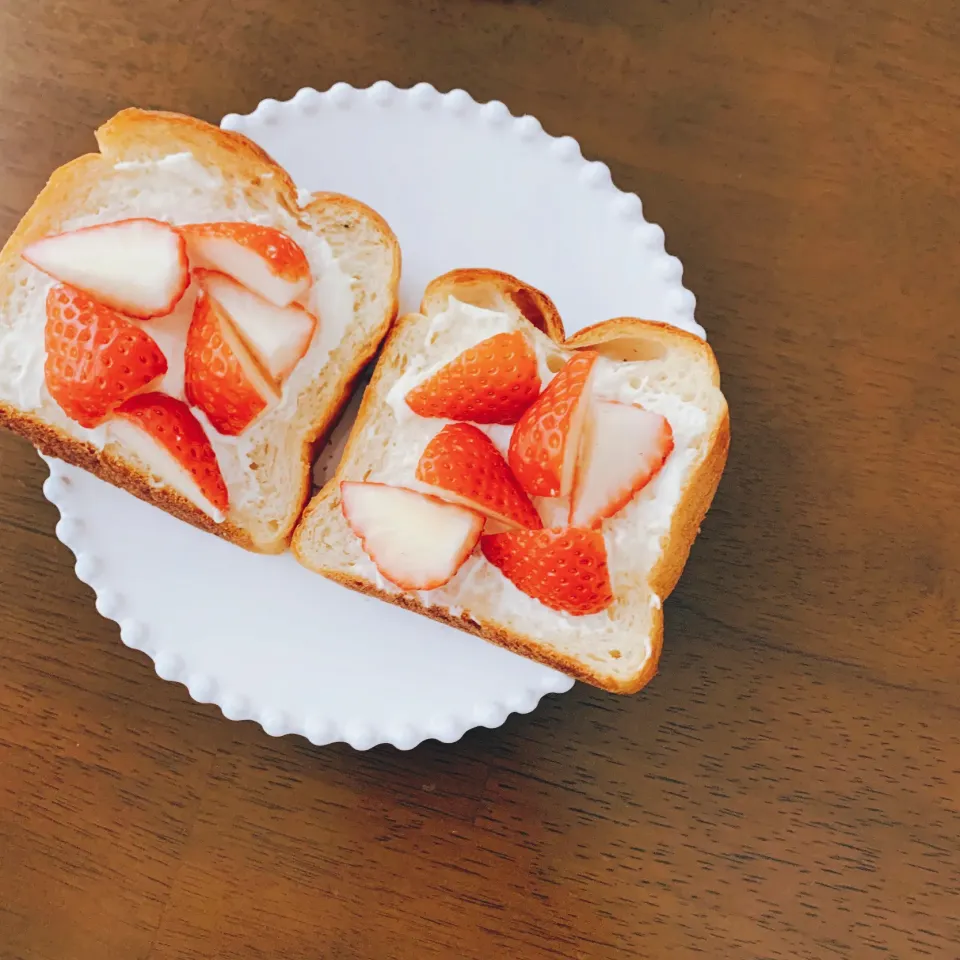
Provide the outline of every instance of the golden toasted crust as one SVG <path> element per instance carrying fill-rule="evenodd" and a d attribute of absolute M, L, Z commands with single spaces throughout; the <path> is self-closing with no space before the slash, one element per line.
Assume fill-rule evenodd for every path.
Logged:
<path fill-rule="evenodd" d="M 510 631 L 467 610 L 458 617 L 442 606 L 427 606 L 410 594 L 389 592 L 364 579 L 327 566 L 313 559 L 309 542 L 311 518 L 340 510 L 339 484 L 354 450 L 382 400 L 381 382 L 395 373 L 397 346 L 403 341 L 408 327 L 445 308 L 450 295 L 477 306 L 516 310 L 530 321 L 530 317 L 517 303 L 534 304 L 542 322 L 534 324 L 565 349 L 595 349 L 613 359 L 635 360 L 657 354 L 651 352 L 662 345 L 679 346 L 708 368 L 713 385 L 719 387 L 719 372 L 712 349 L 697 336 L 662 323 L 632 318 L 618 318 L 588 327 L 565 339 L 562 323 L 552 302 L 543 294 L 514 277 L 496 271 L 473 269 L 451 271 L 428 284 L 419 314 L 408 314 L 398 321 L 388 337 L 365 395 L 336 473 L 308 505 L 291 541 L 293 552 L 304 566 L 355 591 L 383 600 L 470 633 L 608 691 L 623 694 L 634 693 L 647 684 L 656 672 L 663 641 L 663 608 L 651 610 L 650 655 L 638 672 L 622 682 L 545 646 L 543 640 Z M 649 587 L 662 601 L 673 590 L 717 487 L 725 464 L 729 443 L 729 417 L 725 404 L 722 416 L 710 438 L 707 454 L 682 490 L 680 502 L 663 543 L 660 560 L 649 577 Z"/>
<path fill-rule="evenodd" d="M 684 487 L 657 565 L 651 573 L 649 586 L 663 602 L 673 591 L 682 573 L 703 520 L 712 502 L 727 460 L 730 436 L 729 413 L 725 404 L 722 418 L 710 437 L 707 454 Z M 578 349 L 594 349 L 613 360 L 631 361 L 653 357 L 657 346 L 679 344 L 693 355 L 699 356 L 709 366 L 713 386 L 720 387 L 720 373 L 712 348 L 696 335 L 661 322 L 622 317 L 602 322 L 580 330 L 565 341 L 564 347 Z M 656 672 L 663 645 L 663 615 L 662 606 L 653 611 L 651 630 L 651 654 L 643 668 L 629 683 L 613 690 L 620 693 L 635 693 L 651 680 Z"/>
<path fill-rule="evenodd" d="M 30 440 L 43 452 L 79 466 L 190 523 L 248 549 L 265 553 L 283 552 L 309 494 L 310 470 L 315 449 L 322 442 L 350 395 L 357 376 L 374 353 L 396 316 L 401 251 L 394 235 L 381 216 L 361 202 L 339 194 L 317 192 L 303 209 L 298 205 L 296 187 L 286 171 L 247 137 L 183 115 L 130 108 L 118 113 L 95 132 L 101 152 L 81 156 L 55 171 L 0 252 L 0 303 L 5 302 L 15 281 L 14 268 L 25 245 L 61 230 L 64 222 L 82 208 L 93 184 L 120 158 L 129 161 L 156 159 L 171 154 L 171 147 L 188 151 L 241 182 L 256 203 L 266 208 L 277 204 L 299 218 L 305 229 L 310 229 L 309 216 L 338 217 L 344 221 L 360 219 L 368 222 L 392 251 L 391 299 L 385 304 L 383 321 L 350 356 L 337 356 L 341 386 L 304 437 L 301 458 L 301 489 L 288 523 L 271 540 L 255 542 L 247 531 L 230 521 L 218 524 L 176 492 L 153 485 L 147 476 L 116 457 L 72 437 L 35 416 L 0 402 L 0 423 Z"/>
<path fill-rule="evenodd" d="M 565 334 L 560 316 L 553 302 L 542 292 L 509 274 L 487 269 L 469 268 L 453 270 L 431 281 L 426 288 L 421 305 L 421 315 L 431 315 L 444 310 L 449 296 L 453 295 L 461 301 L 482 308 L 504 310 L 524 318 L 559 344 L 563 344 Z"/>
<path fill-rule="evenodd" d="M 110 162 L 117 156 L 133 159 L 152 159 L 169 154 L 171 141 L 175 141 L 184 148 L 214 164 L 227 173 L 254 180 L 269 173 L 269 184 L 259 183 L 253 185 L 275 192 L 278 202 L 289 199 L 291 211 L 296 212 L 296 186 L 285 169 L 278 165 L 268 153 L 244 135 L 223 129 L 192 117 L 176 113 L 128 108 L 119 112 L 95 131 L 100 154 Z"/>
<path fill-rule="evenodd" d="M 682 573 L 703 520 L 713 500 L 727 460 L 730 433 L 728 412 L 725 408 L 722 420 L 711 435 L 707 455 L 682 489 L 681 498 L 661 553 L 659 562 L 651 573 L 650 586 L 661 602 L 661 606 L 653 611 L 651 627 L 651 654 L 641 671 L 619 688 L 605 687 L 624 694 L 637 692 L 649 682 L 656 673 L 663 644 L 663 618 L 662 603 L 673 591 Z"/>
<path fill-rule="evenodd" d="M 267 199 L 297 213 L 296 188 L 286 171 L 272 160 L 266 152 L 244 136 L 184 115 L 128 108 L 120 112 L 95 131 L 101 152 L 83 155 L 56 169 L 0 252 L 0 270 L 19 257 L 21 250 L 31 242 L 59 231 L 62 223 L 82 207 L 91 184 L 121 157 L 127 160 L 147 160 L 169 155 L 172 142 L 215 165 L 228 175 L 247 181 Z M 0 277 L 0 301 L 6 296 L 11 279 L 5 270 Z"/>
<path fill-rule="evenodd" d="M 142 474 L 120 459 L 85 442 L 79 441 L 39 419 L 25 414 L 0 400 L 0 426 L 10 429 L 24 437 L 42 453 L 79 467 L 201 529 L 219 536 L 247 549 L 268 553 L 282 552 L 286 545 L 281 542 L 275 550 L 255 545 L 246 532 L 228 521 L 218 524 L 181 495 L 167 488 L 156 487 Z"/>
<path fill-rule="evenodd" d="M 610 359 L 627 362 L 655 358 L 660 355 L 660 347 L 681 345 L 688 352 L 699 357 L 711 368 L 712 385 L 719 387 L 720 381 L 719 369 L 712 349 L 704 340 L 692 333 L 662 322 L 628 317 L 618 317 L 579 330 L 564 341 L 564 347 L 574 349 L 589 348 L 594 349 Z"/>

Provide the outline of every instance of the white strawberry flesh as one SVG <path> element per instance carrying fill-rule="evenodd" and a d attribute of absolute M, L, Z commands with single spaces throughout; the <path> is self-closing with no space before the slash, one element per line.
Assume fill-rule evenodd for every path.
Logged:
<path fill-rule="evenodd" d="M 345 481 L 341 483 L 342 509 L 348 524 L 361 541 L 362 546 L 383 577 L 401 589 L 422 590 L 434 589 L 448 582 L 456 573 L 476 546 L 483 528 L 484 518 L 470 510 L 408 489 L 378 483 Z"/>
<path fill-rule="evenodd" d="M 179 493 L 213 519 L 219 521 L 223 519 L 223 513 L 211 503 L 187 469 L 177 461 L 171 452 L 137 423 L 117 416 L 110 421 L 111 437 L 121 445 L 125 453 L 129 452 L 145 466 L 147 470 L 163 484 Z"/>
<path fill-rule="evenodd" d="M 311 285 L 311 276 L 308 268 L 293 279 L 279 275 L 273 268 L 269 260 L 256 251 L 232 238 L 223 236 L 202 236 L 188 231 L 186 235 L 190 259 L 194 267 L 202 267 L 228 275 L 273 304 L 280 307 L 286 306 L 304 295 Z"/>
<path fill-rule="evenodd" d="M 129 219 L 84 228 L 41 239 L 26 247 L 21 254 L 28 262 L 51 276 L 84 292 L 94 299 L 123 313 L 142 319 L 170 314 L 190 283 L 185 244 L 179 233 L 166 223 L 150 219 Z"/>
<path fill-rule="evenodd" d="M 616 514 L 659 472 L 674 446 L 672 430 L 668 421 L 662 416 L 638 406 L 610 401 L 595 401 L 590 406 L 581 441 L 571 502 L 569 520 L 571 526 L 589 528 L 598 526 L 602 520 Z"/>
<path fill-rule="evenodd" d="M 590 394 L 596 367 L 595 363 L 576 401 L 570 419 L 564 447 L 563 459 L 561 464 L 559 497 L 570 497 L 573 488 L 579 451 L 590 405 Z"/>
<path fill-rule="evenodd" d="M 236 331 L 268 374 L 278 381 L 284 380 L 307 351 L 317 326 L 315 317 L 296 303 L 281 308 L 257 295 L 224 274 L 201 270 L 196 273 L 202 287 L 228 317 Z"/>
<path fill-rule="evenodd" d="M 474 512 L 481 514 L 504 529 L 522 528 L 521 524 L 505 514 L 499 512 L 488 504 L 482 503 L 454 491 L 435 485 L 423 483 L 420 488 L 431 495 L 450 503 L 460 505 Z"/>
<path fill-rule="evenodd" d="M 216 309 L 219 305 L 213 301 L 219 322 L 220 332 L 227 346 L 236 358 L 245 378 L 266 403 L 268 408 L 280 399 L 280 392 L 274 382 L 266 375 L 254 356 L 248 349 L 245 342 L 241 339 L 230 320 L 220 309 Z"/>

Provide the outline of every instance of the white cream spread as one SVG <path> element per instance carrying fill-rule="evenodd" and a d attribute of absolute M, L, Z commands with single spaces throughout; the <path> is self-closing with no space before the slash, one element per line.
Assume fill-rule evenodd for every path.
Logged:
<path fill-rule="evenodd" d="M 705 411 L 673 394 L 661 392 L 649 385 L 646 362 L 617 362 L 599 357 L 591 389 L 598 398 L 638 404 L 667 418 L 674 433 L 675 448 L 657 477 L 618 514 L 602 526 L 615 596 L 624 585 L 646 576 L 661 554 L 661 538 L 667 533 L 708 422 Z M 504 313 L 479 308 L 450 298 L 447 308 L 432 319 L 422 353 L 412 358 L 385 398 L 398 424 L 387 441 L 385 455 L 367 479 L 418 488 L 414 470 L 425 446 L 447 421 L 420 418 L 404 402 L 409 390 L 465 350 L 496 334 L 521 328 L 521 322 Z M 579 618 L 551 610 L 519 590 L 478 552 L 474 553 L 450 582 L 440 588 L 416 594 L 422 603 L 463 610 L 480 609 L 494 612 L 497 620 L 520 631 L 558 640 L 605 631 L 615 637 L 614 609 Z M 537 353 L 542 383 L 545 387 L 569 355 L 545 335 L 524 325 Z M 534 499 L 546 526 L 566 526 L 568 502 L 557 499 Z M 372 562 L 364 555 L 353 570 L 389 592 L 400 592 L 379 574 Z M 505 455 L 513 427 L 478 425 Z M 659 608 L 659 598 L 651 598 L 651 608 Z"/>
<path fill-rule="evenodd" d="M 186 151 L 156 159 L 116 162 L 108 185 L 111 203 L 104 214 L 88 215 L 64 222 L 63 231 L 128 217 L 150 217 L 177 225 L 199 222 L 242 220 L 275 227 L 289 236 L 304 249 L 315 281 L 305 303 L 318 318 L 318 328 L 304 358 L 299 362 L 283 386 L 281 398 L 237 438 L 225 437 L 213 430 L 201 411 L 195 410 L 212 443 L 233 504 L 251 502 L 258 497 L 258 483 L 249 465 L 255 449 L 274 422 L 290 420 L 299 400 L 344 335 L 354 313 L 354 279 L 342 269 L 329 244 L 283 209 L 272 206 L 269 212 L 253 207 L 236 184 L 231 190 L 218 169 L 204 165 Z M 35 270 L 30 283 L 22 288 L 21 301 L 0 320 L 0 397 L 26 411 L 35 412 L 67 433 L 100 449 L 116 440 L 109 420 L 91 431 L 70 420 L 48 394 L 44 379 L 45 298 L 54 281 Z M 196 295 L 195 284 L 191 286 L 170 315 L 141 323 L 167 357 L 168 370 L 157 389 L 184 400 L 184 345 Z M 150 190 L 140 189 L 143 172 L 151 171 Z M 200 502 L 196 503 L 218 522 L 226 519 Z"/>

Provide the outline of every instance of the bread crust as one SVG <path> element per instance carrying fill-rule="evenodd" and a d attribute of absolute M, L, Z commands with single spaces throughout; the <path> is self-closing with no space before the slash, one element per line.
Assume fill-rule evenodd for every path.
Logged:
<path fill-rule="evenodd" d="M 582 681 L 619 693 L 631 693 L 633 689 L 620 689 L 608 684 L 598 682 L 598 675 L 586 669 L 582 663 L 543 646 L 541 642 L 533 638 L 505 630 L 499 625 L 473 617 L 466 611 L 459 617 L 442 606 L 428 606 L 422 603 L 414 596 L 402 593 L 395 594 L 381 589 L 371 582 L 336 571 L 313 566 L 297 555 L 304 565 L 327 578 L 357 592 L 376 598 L 479 637 L 527 658 L 537 661 Z M 335 508 L 339 509 L 339 499 Z"/>
<path fill-rule="evenodd" d="M 0 400 L 0 425 L 20 434 L 42 453 L 81 468 L 188 523 L 256 552 L 279 553 L 286 547 L 282 542 L 277 549 L 268 549 L 254 544 L 246 531 L 227 520 L 219 524 L 181 495 L 169 488 L 156 486 L 150 482 L 148 477 L 123 460 L 86 442 L 78 440 L 40 419 L 23 413 Z"/>
<path fill-rule="evenodd" d="M 706 455 L 682 489 L 679 504 L 672 517 L 671 526 L 661 551 L 659 563 L 651 571 L 649 582 L 652 591 L 660 598 L 661 606 L 653 612 L 651 627 L 651 654 L 643 668 L 629 683 L 612 685 L 605 683 L 596 684 L 614 692 L 627 694 L 637 692 L 655 676 L 663 646 L 663 618 L 662 603 L 673 591 L 682 573 L 703 520 L 713 500 L 727 460 L 730 438 L 729 411 L 725 402 L 722 416 L 711 434 Z M 638 340 L 644 342 L 683 344 L 684 349 L 699 356 L 709 366 L 713 386 L 720 387 L 720 372 L 713 350 L 704 340 L 689 332 L 660 322 L 622 317 L 602 322 L 580 330 L 565 342 L 565 348 L 595 349 L 624 340 Z"/>
<path fill-rule="evenodd" d="M 255 541 L 248 531 L 229 519 L 219 524 L 176 491 L 153 484 L 149 476 L 119 457 L 73 437 L 38 417 L 0 401 L 0 424 L 30 440 L 42 452 L 82 468 L 189 523 L 246 549 L 261 553 L 283 553 L 310 493 L 310 473 L 314 452 L 324 440 L 350 396 L 357 377 L 375 353 L 397 314 L 397 291 L 401 264 L 399 245 L 390 227 L 376 211 L 352 198 L 333 193 L 315 193 L 304 208 L 297 203 L 297 188 L 285 170 L 249 138 L 181 114 L 126 108 L 95 131 L 100 151 L 82 156 L 56 169 L 0 252 L 0 302 L 6 302 L 14 280 L 14 268 L 24 247 L 41 238 L 58 232 L 101 171 L 119 160 L 148 160 L 170 155 L 172 143 L 179 150 L 188 149 L 229 176 L 247 182 L 263 205 L 277 204 L 302 221 L 306 215 L 339 213 L 343 216 L 361 218 L 370 224 L 392 254 L 392 269 L 381 323 L 339 369 L 341 387 L 303 438 L 300 468 L 301 484 L 289 521 L 269 541 Z"/>
<path fill-rule="evenodd" d="M 451 294 L 462 301 L 482 308 L 504 310 L 518 317 L 523 317 L 560 345 L 564 342 L 565 333 L 558 310 L 547 295 L 507 273 L 483 268 L 460 268 L 436 278 L 428 284 L 421 302 L 420 315 L 431 315 L 442 310 Z"/>
<path fill-rule="evenodd" d="M 419 313 L 405 315 L 393 327 L 368 387 L 336 473 L 308 505 L 294 534 L 291 548 L 301 564 L 342 585 L 467 632 L 610 692 L 625 694 L 637 692 L 655 676 L 663 643 L 663 607 L 652 610 L 650 633 L 651 653 L 639 671 L 624 681 L 593 670 L 580 661 L 544 646 L 541 639 L 512 632 L 467 610 L 457 616 L 444 606 L 428 606 L 411 594 L 390 592 L 367 580 L 324 565 L 311 557 L 309 538 L 311 517 L 340 509 L 339 482 L 364 429 L 382 400 L 380 385 L 391 369 L 391 356 L 409 326 L 444 308 L 450 294 L 475 305 L 517 310 L 564 349 L 599 349 L 628 340 L 651 344 L 679 346 L 708 367 L 713 385 L 719 387 L 719 370 L 712 349 L 697 336 L 662 323 L 626 317 L 616 318 L 588 327 L 567 338 L 555 306 L 546 295 L 510 275 L 489 269 L 454 270 L 429 283 Z M 710 437 L 706 455 L 687 481 L 663 544 L 660 559 L 649 576 L 649 587 L 662 601 L 672 592 L 680 576 L 701 523 L 711 503 L 725 465 L 729 444 L 729 415 L 725 401 L 722 415 Z M 539 314 L 540 322 L 532 320 L 526 310 Z M 616 345 L 612 355 L 625 347 Z"/>

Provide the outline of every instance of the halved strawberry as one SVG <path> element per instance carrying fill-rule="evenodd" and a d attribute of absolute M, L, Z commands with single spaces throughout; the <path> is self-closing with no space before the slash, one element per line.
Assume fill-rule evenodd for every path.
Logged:
<path fill-rule="evenodd" d="M 607 608 L 613 601 L 605 544 L 602 535 L 596 531 L 571 528 L 536 530 L 518 530 L 486 535 L 481 538 L 481 549 L 486 559 L 500 570 L 519 590 L 550 608 L 577 616 L 597 613 Z"/>
<path fill-rule="evenodd" d="M 195 271 L 195 277 L 203 289 L 219 306 L 229 319 L 236 331 L 267 373 L 278 382 L 285 379 L 305 353 L 314 335 L 317 323 L 316 319 L 297 303 L 279 307 L 254 293 L 224 274 L 202 269 Z"/>
<path fill-rule="evenodd" d="M 167 359 L 153 339 L 130 320 L 72 287 L 59 284 L 50 289 L 46 298 L 45 359 L 45 382 L 50 395 L 69 417 L 87 429 L 97 426 L 119 405 L 136 393 L 147 388 L 167 372 Z"/>
<path fill-rule="evenodd" d="M 386 579 L 402 589 L 413 590 L 430 590 L 446 584 L 459 569 L 476 546 L 483 528 L 484 518 L 469 509 L 408 489 L 379 483 L 342 481 L 341 486 L 342 510 L 347 523 L 360 540 L 363 549 Z"/>
<path fill-rule="evenodd" d="M 496 334 L 462 353 L 407 393 L 406 402 L 412 411 L 423 417 L 475 422 L 509 424 L 514 423 L 540 393 L 540 383 L 536 355 L 522 332 Z"/>
<path fill-rule="evenodd" d="M 467 423 L 453 423 L 442 428 L 427 445 L 417 467 L 416 476 L 419 481 L 429 485 L 437 495 L 449 501 L 456 502 L 512 527 L 540 528 L 543 524 L 535 509 L 511 472 L 506 462 L 491 440 L 477 427 Z"/>
<path fill-rule="evenodd" d="M 591 405 L 581 443 L 570 506 L 569 521 L 573 526 L 594 527 L 623 508 L 659 471 L 675 446 L 670 423 L 662 416 L 635 405 L 598 400 Z"/>
<path fill-rule="evenodd" d="M 159 393 L 148 393 L 133 397 L 117 408 L 111 429 L 121 444 L 145 463 L 163 482 L 209 514 L 226 513 L 229 503 L 228 492 L 213 449 L 201 425 L 184 401 Z"/>
<path fill-rule="evenodd" d="M 185 392 L 188 403 L 204 411 L 214 429 L 225 435 L 238 435 L 278 397 L 275 385 L 264 375 L 214 300 L 201 292 L 197 298 L 192 321 L 187 334 L 185 353 Z"/>
<path fill-rule="evenodd" d="M 49 275 L 86 293 L 94 299 L 123 313 L 142 319 L 170 314 L 190 283 L 184 239 L 170 225 L 154 219 L 137 218 L 96 225 L 45 238 L 28 245 L 21 253 L 24 259 Z"/>
<path fill-rule="evenodd" d="M 540 396 L 518 421 L 511 436 L 508 452 L 508 462 L 521 485 L 530 496 L 564 497 L 570 494 L 578 448 L 589 395 L 589 384 L 597 354 L 592 351 L 582 351 L 571 358 L 557 374 Z"/>
<path fill-rule="evenodd" d="M 213 222 L 186 225 L 179 228 L 187 243 L 193 267 L 206 267 L 228 275 L 277 306 L 286 306 L 306 292 L 312 284 L 309 262 L 301 247 L 284 233 L 271 227 L 245 222 Z"/>

